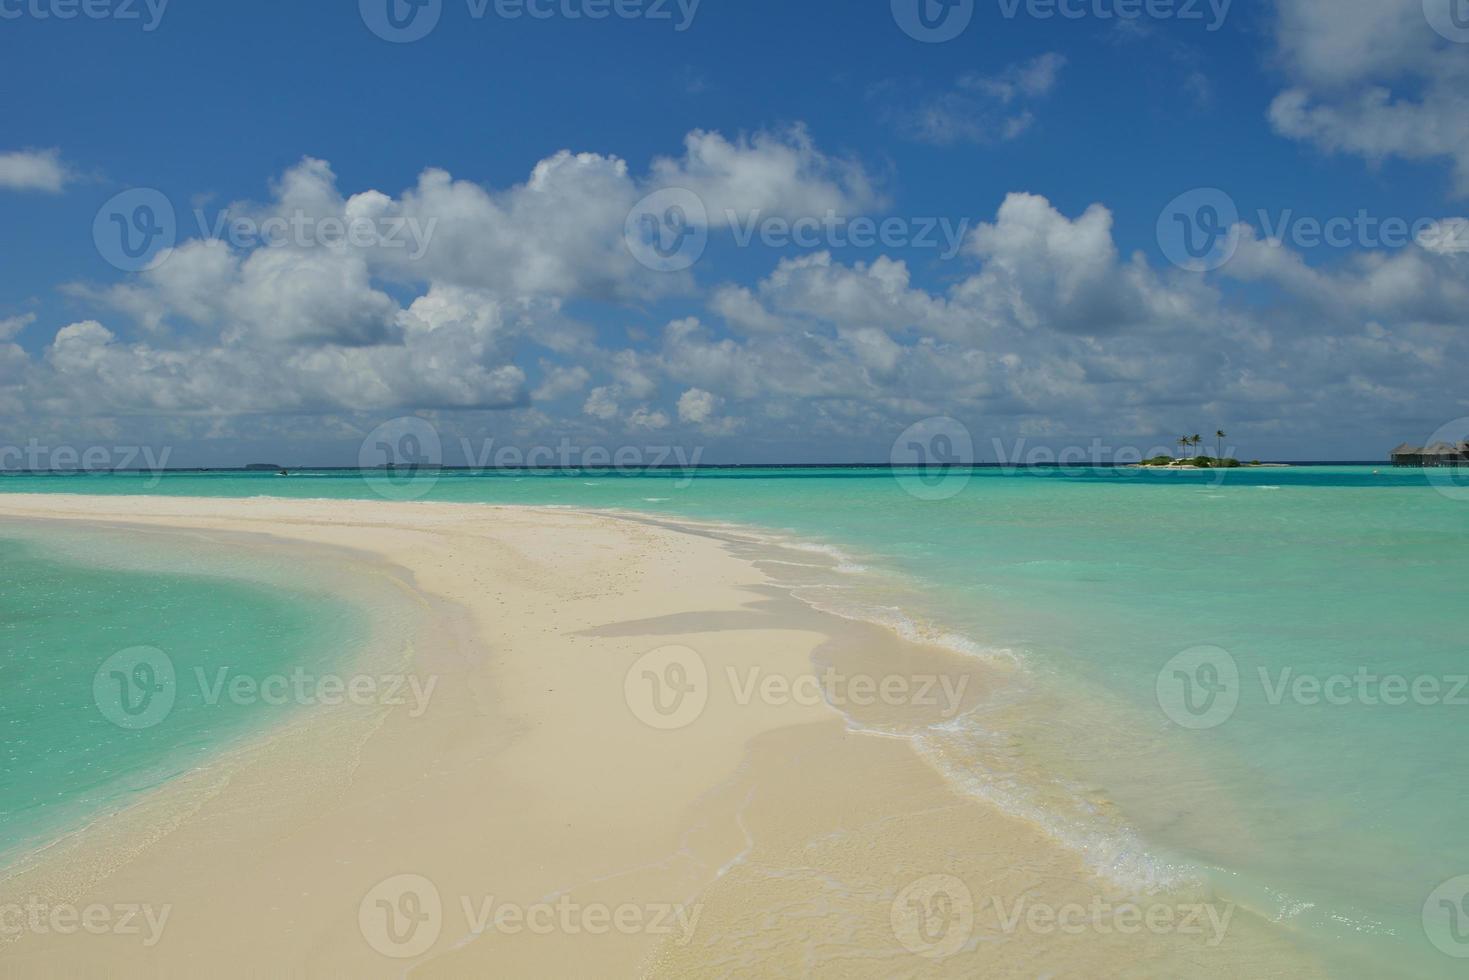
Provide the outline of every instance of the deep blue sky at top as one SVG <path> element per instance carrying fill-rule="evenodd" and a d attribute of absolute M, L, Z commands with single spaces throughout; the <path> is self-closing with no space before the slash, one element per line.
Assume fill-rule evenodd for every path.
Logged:
<path fill-rule="evenodd" d="M 679 34 L 670 21 L 471 18 L 465 0 L 447 0 L 438 30 L 417 44 L 390 45 L 366 30 L 353 0 L 172 0 L 158 30 L 145 34 L 137 22 L 0 20 L 0 54 L 8 90 L 0 103 L 0 144 L 9 149 L 57 147 L 86 180 L 63 195 L 9 194 L 0 201 L 0 313 L 39 312 L 21 343 L 35 348 L 80 309 L 54 291 L 62 282 L 119 278 L 91 248 L 91 219 L 98 205 L 123 186 L 157 186 L 185 209 L 195 197 L 266 199 L 267 181 L 307 154 L 331 161 L 345 194 L 373 188 L 397 195 L 428 165 L 498 188 L 524 180 L 535 162 L 562 148 L 620 155 L 640 174 L 656 154 L 678 155 L 684 133 L 700 127 L 730 136 L 804 121 L 823 152 L 855 156 L 884 178 L 894 214 L 991 220 L 1006 192 L 1042 193 L 1067 215 L 1100 201 L 1114 211 L 1122 250 L 1144 249 L 1160 262 L 1152 231 L 1160 208 L 1178 192 L 1207 184 L 1227 188 L 1245 211 L 1290 208 L 1301 214 L 1435 215 L 1449 212 L 1450 178 L 1442 165 L 1390 163 L 1375 171 L 1355 157 L 1334 157 L 1271 133 L 1265 110 L 1284 83 L 1270 62 L 1267 6 L 1237 2 L 1222 30 L 1210 34 L 1202 22 L 1155 21 L 1146 37 L 1123 40 L 1112 21 L 1005 19 L 996 0 L 980 0 L 973 26 L 951 44 L 920 44 L 896 29 L 887 0 L 702 0 L 691 28 Z M 936 92 L 967 71 L 988 74 L 1052 50 L 1069 59 L 1056 90 L 1039 106 L 1033 130 L 1013 142 L 939 147 L 904 141 L 881 116 L 866 93 L 884 80 Z M 945 275 L 930 256 L 911 257 L 918 281 Z M 1195 70 L 1207 77 L 1210 95 L 1203 105 L 1184 81 Z M 775 258 L 750 249 L 750 275 L 767 273 Z"/>

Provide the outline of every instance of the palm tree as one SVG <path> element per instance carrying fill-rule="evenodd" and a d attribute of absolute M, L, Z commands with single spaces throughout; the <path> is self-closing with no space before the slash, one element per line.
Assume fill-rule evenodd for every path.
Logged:
<path fill-rule="evenodd" d="M 1187 436 L 1178 439 L 1178 443 L 1181 447 L 1186 457 L 1187 449 L 1191 442 L 1191 439 Z"/>
<path fill-rule="evenodd" d="M 1225 432 L 1221 429 L 1216 430 L 1216 437 L 1219 442 L 1216 442 L 1216 458 L 1223 460 L 1221 447 L 1222 442 L 1227 436 Z"/>
<path fill-rule="evenodd" d="M 1200 434 L 1196 434 L 1191 437 L 1191 441 L 1197 453 L 1197 447 L 1202 443 L 1202 438 Z"/>

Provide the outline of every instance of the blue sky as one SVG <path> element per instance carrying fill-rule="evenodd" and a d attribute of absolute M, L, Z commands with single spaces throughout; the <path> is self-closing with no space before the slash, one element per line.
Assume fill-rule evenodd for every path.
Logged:
<path fill-rule="evenodd" d="M 476 15 L 470 0 L 438 0 L 436 26 L 420 40 L 390 44 L 367 26 L 390 2 L 104 4 L 66 20 L 67 0 L 0 0 L 0 45 L 13 87 L 0 114 L 0 414 L 9 444 L 171 446 L 174 465 L 355 461 L 363 438 L 385 420 L 416 415 L 431 421 L 446 441 L 702 446 L 706 461 L 885 460 L 908 425 L 941 416 L 963 423 L 981 460 L 1037 446 L 1151 446 L 1222 425 L 1245 456 L 1372 459 L 1469 416 L 1463 373 L 1469 292 L 1469 207 L 1469 13 L 1440 0 L 1298 0 L 1226 5 L 1069 0 L 1072 17 L 1048 16 L 1045 0 L 972 0 L 972 20 L 953 40 L 927 43 L 900 26 L 922 0 L 627 4 L 642 17 L 581 18 L 598 0 L 540 0 L 547 17 Z M 177 214 L 176 248 L 142 271 L 118 268 L 94 233 L 137 187 L 160 192 Z M 666 220 L 668 191 L 693 194 L 709 244 L 686 269 L 649 269 L 627 244 L 628 215 Z M 1199 218 L 1198 188 L 1218 188 L 1243 223 L 1201 270 L 1178 268 L 1170 205 Z M 267 246 L 247 234 L 205 243 L 193 210 L 252 223 L 295 217 L 306 231 Z M 866 246 L 822 229 L 808 242 L 783 244 L 782 223 L 831 218 L 845 231 L 889 219 L 896 234 Z M 350 218 L 395 241 L 327 244 L 332 218 Z M 1349 221 L 1338 246 L 1316 245 L 1304 219 Z M 1377 222 L 1393 217 L 1414 231 L 1384 244 Z M 420 253 L 405 261 L 400 225 L 421 232 Z"/>

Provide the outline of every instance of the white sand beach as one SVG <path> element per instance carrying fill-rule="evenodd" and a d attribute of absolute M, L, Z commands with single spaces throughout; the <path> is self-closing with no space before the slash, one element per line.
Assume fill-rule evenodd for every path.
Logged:
<path fill-rule="evenodd" d="M 315 548 L 327 562 L 352 554 L 350 575 L 377 575 L 422 612 L 409 669 L 420 697 L 315 716 L 98 822 L 21 871 L 0 872 L 0 909 L 44 908 L 39 927 L 13 911 L 0 946 L 0 974 L 10 977 L 105 976 L 972 976 L 976 975 L 1306 977 L 1319 970 L 1276 928 L 1206 895 L 1125 896 L 1036 826 L 953 789 L 902 739 L 855 731 L 824 701 L 799 695 L 817 683 L 813 658 L 879 684 L 931 679 L 934 697 L 1000 682 L 989 665 L 808 608 L 720 539 L 603 514 L 565 510 L 415 503 L 5 495 L 0 520 L 53 521 L 197 534 L 201 549 L 247 534 L 257 548 Z M 136 909 L 142 932 L 83 928 L 64 911 Z M 873 710 L 929 710 L 912 685 Z"/>

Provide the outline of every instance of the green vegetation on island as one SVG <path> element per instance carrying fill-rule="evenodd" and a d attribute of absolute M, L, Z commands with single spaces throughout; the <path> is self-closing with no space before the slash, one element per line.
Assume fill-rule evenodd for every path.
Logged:
<path fill-rule="evenodd" d="M 1247 465 L 1235 458 L 1221 458 L 1205 456 L 1177 459 L 1167 456 L 1158 456 L 1142 461 L 1141 466 L 1150 467 L 1197 468 L 1201 469 L 1222 468 L 1238 468 Z M 1258 465 L 1256 462 L 1248 465 Z"/>
<path fill-rule="evenodd" d="M 1247 466 L 1256 467 L 1264 465 L 1258 459 L 1246 464 L 1235 458 L 1224 456 L 1222 448 L 1223 441 L 1228 435 L 1221 429 L 1217 429 L 1215 434 L 1216 440 L 1214 456 L 1200 454 L 1176 458 L 1165 455 L 1159 455 L 1142 461 L 1139 465 L 1148 468 L 1201 469 L 1224 469 L 1239 468 Z M 1196 451 L 1204 439 L 1200 434 L 1178 438 L 1177 443 L 1186 453 L 1191 448 Z"/>

